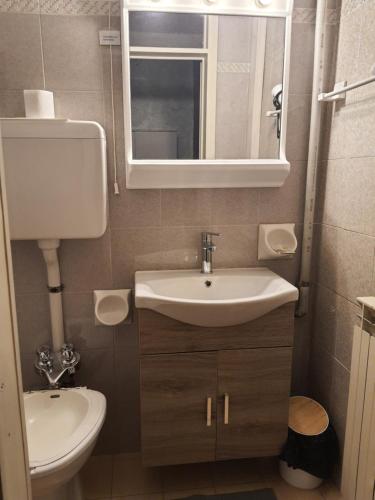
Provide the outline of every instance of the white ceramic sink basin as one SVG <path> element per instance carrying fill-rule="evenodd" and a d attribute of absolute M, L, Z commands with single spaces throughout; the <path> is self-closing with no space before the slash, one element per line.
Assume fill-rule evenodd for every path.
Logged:
<path fill-rule="evenodd" d="M 245 323 L 261 316 L 286 303 L 296 301 L 298 297 L 298 289 L 284 279 L 266 268 L 245 268 L 243 269 L 231 269 L 215 270 L 213 274 L 201 274 L 199 270 L 153 271 L 140 271 L 135 273 L 135 304 L 137 308 L 149 309 L 189 324 L 207 327 L 221 327 Z"/>

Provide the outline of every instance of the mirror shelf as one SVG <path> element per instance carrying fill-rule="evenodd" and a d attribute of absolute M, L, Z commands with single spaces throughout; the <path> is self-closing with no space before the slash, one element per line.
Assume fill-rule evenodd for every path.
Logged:
<path fill-rule="evenodd" d="M 285 160 L 258 160 L 254 161 L 244 160 L 201 160 L 197 162 L 166 161 L 155 160 L 151 161 L 129 160 L 127 167 L 127 189 L 145 189 L 210 188 L 281 187 L 290 173 L 290 164 Z"/>

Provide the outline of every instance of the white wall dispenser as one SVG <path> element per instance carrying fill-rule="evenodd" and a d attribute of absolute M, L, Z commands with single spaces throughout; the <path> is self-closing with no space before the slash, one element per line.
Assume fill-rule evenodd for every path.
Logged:
<path fill-rule="evenodd" d="M 283 259 L 290 259 L 295 255 L 297 248 L 297 239 L 295 235 L 295 224 L 262 224 L 259 226 L 258 245 L 258 260 Z"/>
<path fill-rule="evenodd" d="M 97 325 L 114 326 L 124 322 L 129 315 L 130 307 L 131 293 L 131 289 L 125 289 L 121 290 L 98 290 L 94 291 L 95 319 L 95 324 Z"/>

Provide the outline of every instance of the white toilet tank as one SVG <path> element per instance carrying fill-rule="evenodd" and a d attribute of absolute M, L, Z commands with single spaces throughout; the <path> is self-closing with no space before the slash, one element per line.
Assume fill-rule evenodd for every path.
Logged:
<path fill-rule="evenodd" d="M 106 229 L 107 215 L 106 142 L 104 129 L 97 123 L 93 122 L 58 119 L 37 119 L 16 118 L 0 120 L 3 140 L 5 175 L 11 239 L 53 239 L 96 238 L 101 236 Z"/>

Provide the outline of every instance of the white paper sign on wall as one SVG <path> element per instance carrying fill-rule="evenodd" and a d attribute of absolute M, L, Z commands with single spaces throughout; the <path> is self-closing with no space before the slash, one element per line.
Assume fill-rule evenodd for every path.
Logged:
<path fill-rule="evenodd" d="M 99 32 L 99 41 L 100 45 L 119 45 L 121 44 L 121 40 L 120 31 L 118 30 L 102 30 L 100 31 Z"/>

